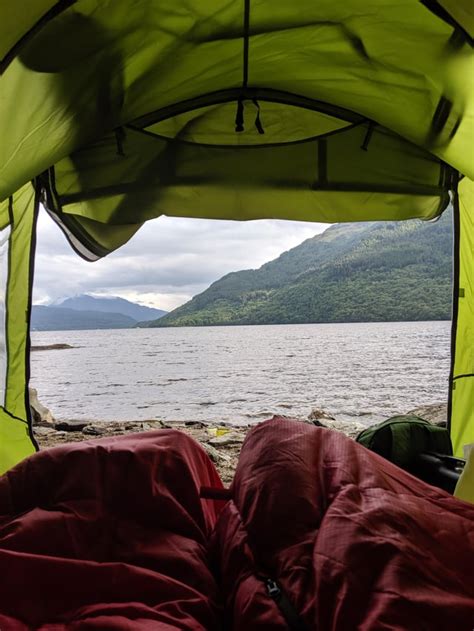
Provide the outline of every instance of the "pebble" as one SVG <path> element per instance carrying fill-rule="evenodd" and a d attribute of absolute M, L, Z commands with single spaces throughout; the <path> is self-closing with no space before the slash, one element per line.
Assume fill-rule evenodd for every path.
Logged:
<path fill-rule="evenodd" d="M 212 446 L 227 446 L 237 444 L 241 444 L 245 441 L 245 436 L 239 433 L 233 432 L 228 433 L 221 436 L 217 436 L 207 441 L 208 444 Z"/>
<path fill-rule="evenodd" d="M 211 445 L 207 443 L 203 443 L 202 446 L 206 452 L 213 462 L 217 464 L 223 462 L 229 463 L 233 460 L 231 457 L 221 452 Z"/>
<path fill-rule="evenodd" d="M 57 434 L 56 428 L 52 427 L 36 426 L 34 430 L 35 435 L 40 435 L 45 436 L 53 434 Z"/>
<path fill-rule="evenodd" d="M 101 435 L 107 433 L 107 429 L 93 425 L 87 425 L 82 429 L 82 433 L 88 435 Z"/>
<path fill-rule="evenodd" d="M 55 429 L 61 431 L 71 431 L 69 432 L 81 431 L 87 426 L 91 424 L 87 421 L 83 421 L 67 420 L 65 421 L 60 421 L 55 423 L 54 426 Z"/>

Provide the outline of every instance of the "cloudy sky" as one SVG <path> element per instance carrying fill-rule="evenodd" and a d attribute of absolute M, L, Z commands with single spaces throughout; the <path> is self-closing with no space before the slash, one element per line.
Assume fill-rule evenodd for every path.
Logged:
<path fill-rule="evenodd" d="M 229 272 L 258 267 L 308 238 L 325 229 L 328 225 L 268 220 L 248 222 L 238 222 L 172 218 L 163 217 L 149 222 L 120 250 L 95 263 L 88 263 L 74 253 L 60 230 L 42 209 L 39 219 L 35 277 L 34 303 L 45 303 L 83 293 L 117 296 L 166 310 L 172 310 L 206 288 L 214 281 Z"/>

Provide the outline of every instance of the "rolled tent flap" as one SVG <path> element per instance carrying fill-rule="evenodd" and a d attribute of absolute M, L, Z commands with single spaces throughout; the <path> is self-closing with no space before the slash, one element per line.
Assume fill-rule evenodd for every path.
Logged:
<path fill-rule="evenodd" d="M 71 234 L 92 253 L 91 258 L 102 256 L 123 244 L 145 221 L 161 215 L 241 220 L 272 218 L 325 222 L 388 220 L 419 218 L 432 219 L 448 206 L 453 169 L 429 153 L 386 129 L 366 121 L 352 123 L 292 105 L 276 105 L 262 100 L 257 108 L 252 100 L 243 104 L 249 132 L 240 138 L 232 129 L 237 103 L 216 104 L 213 108 L 188 113 L 184 120 L 169 120 L 142 128 L 126 127 L 120 129 L 120 137 L 112 133 L 56 164 L 43 179 L 48 194 L 48 207 L 71 239 Z M 266 128 L 263 135 L 253 126 L 256 115 Z M 300 125 L 291 125 L 291 119 L 299 120 Z"/>
<path fill-rule="evenodd" d="M 457 272 L 454 279 L 455 296 L 452 371 L 450 382 L 451 409 L 450 430 L 455 454 L 462 457 L 464 445 L 474 442 L 474 182 L 465 177 L 459 184 L 459 214 L 457 236 L 458 248 L 456 266 Z"/>
<path fill-rule="evenodd" d="M 35 451 L 36 444 L 32 436 L 28 391 L 29 369 L 29 327 L 33 273 L 33 260 L 35 241 L 35 228 L 38 202 L 33 185 L 27 184 L 11 198 L 0 204 L 0 219 L 1 223 L 0 238 L 0 475 L 21 460 Z"/>

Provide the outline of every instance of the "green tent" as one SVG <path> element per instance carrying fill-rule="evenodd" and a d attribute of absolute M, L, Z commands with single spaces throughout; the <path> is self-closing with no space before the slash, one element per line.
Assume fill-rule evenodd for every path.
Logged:
<path fill-rule="evenodd" d="M 452 371 L 450 377 L 450 426 L 456 453 L 474 439 L 474 167 L 473 151 L 474 87 L 473 49 L 474 15 L 471 0 L 295 0 L 114 0 L 25 0 L 20 4 L 3 2 L 0 8 L 0 281 L 0 332 L 5 340 L 0 349 L 0 467 L 3 471 L 34 450 L 27 395 L 30 311 L 36 213 L 41 200 L 79 254 L 94 261 L 124 244 L 147 220 L 161 215 L 235 219 L 277 218 L 327 222 L 435 218 L 452 202 L 455 212 L 455 261 Z"/>

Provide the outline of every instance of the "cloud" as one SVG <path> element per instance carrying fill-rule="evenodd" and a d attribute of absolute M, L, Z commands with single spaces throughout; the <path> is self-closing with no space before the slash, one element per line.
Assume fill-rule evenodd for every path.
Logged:
<path fill-rule="evenodd" d="M 73 252 L 61 231 L 43 210 L 39 217 L 34 292 L 34 303 L 44 303 L 64 297 L 85 293 L 120 296 L 134 301 L 168 310 L 175 308 L 206 288 L 213 282 L 229 272 L 258 267 L 328 227 L 324 224 L 270 220 L 242 222 L 173 218 L 162 217 L 149 222 L 121 249 L 102 260 L 92 263 L 85 262 Z"/>

